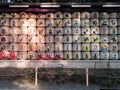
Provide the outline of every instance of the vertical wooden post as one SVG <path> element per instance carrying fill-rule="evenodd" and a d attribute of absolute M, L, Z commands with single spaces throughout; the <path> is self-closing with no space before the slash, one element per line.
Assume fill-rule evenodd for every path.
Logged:
<path fill-rule="evenodd" d="M 86 86 L 89 86 L 89 74 L 88 76 L 89 72 L 89 71 L 87 67 L 86 68 Z"/>
<path fill-rule="evenodd" d="M 38 69 L 39 68 L 35 67 L 35 84 L 37 87 L 38 83 Z"/>

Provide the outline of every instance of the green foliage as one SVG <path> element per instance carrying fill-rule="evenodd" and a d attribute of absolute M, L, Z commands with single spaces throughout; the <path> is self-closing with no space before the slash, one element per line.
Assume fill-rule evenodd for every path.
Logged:
<path fill-rule="evenodd" d="M 120 76 L 119 78 L 120 74 L 120 71 L 116 69 L 102 69 L 97 71 L 92 75 L 93 74 L 89 75 L 89 79 L 91 80 L 89 80 L 91 84 L 96 84 L 106 87 L 114 87 L 118 85 L 120 81 Z"/>

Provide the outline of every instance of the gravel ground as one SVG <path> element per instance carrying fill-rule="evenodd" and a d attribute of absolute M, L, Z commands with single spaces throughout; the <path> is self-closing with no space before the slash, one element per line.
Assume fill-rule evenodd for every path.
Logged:
<path fill-rule="evenodd" d="M 30 83 L 27 81 L 26 80 L 22 81 L 18 81 L 4 80 L 0 80 L 0 90 L 100 90 L 100 87 L 96 85 L 91 85 L 87 87 L 84 85 L 80 85 L 80 83 L 75 83 L 69 82 L 62 84 L 57 84 L 53 82 L 48 82 L 50 83 L 44 82 L 39 82 L 39 85 L 37 86 L 33 85 L 35 84 Z M 104 90 L 108 90 L 110 89 L 106 89 Z M 115 89 L 111 89 L 109 90 L 113 90 Z M 116 90 L 120 90 L 120 89 L 116 89 Z"/>
<path fill-rule="evenodd" d="M 37 86 L 33 85 L 35 84 L 29 83 L 29 82 L 25 80 L 21 82 L 22 81 L 17 81 L 5 80 L 1 80 L 0 83 L 0 90 L 98 90 L 99 87 L 97 86 L 91 86 L 87 87 L 83 85 L 81 85 L 78 83 L 71 83 L 57 84 L 53 82 L 54 83 L 50 82 L 52 83 L 40 82 L 39 81 L 39 85 Z"/>

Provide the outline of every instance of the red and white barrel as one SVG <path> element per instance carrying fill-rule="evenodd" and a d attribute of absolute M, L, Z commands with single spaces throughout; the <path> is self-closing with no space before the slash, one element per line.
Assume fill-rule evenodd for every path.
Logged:
<path fill-rule="evenodd" d="M 54 60 L 55 56 L 54 58 L 54 52 L 46 52 L 45 55 L 46 59 L 49 60 Z"/>
<path fill-rule="evenodd" d="M 55 52 L 55 59 L 58 60 L 63 60 L 63 52 Z"/>
<path fill-rule="evenodd" d="M 0 59 L 5 60 L 8 58 L 8 55 L 10 53 L 4 50 L 0 52 Z"/>
<path fill-rule="evenodd" d="M 0 36 L 0 43 L 9 43 L 9 36 Z"/>
<path fill-rule="evenodd" d="M 45 52 L 37 52 L 37 60 L 45 60 L 46 59 Z"/>
<path fill-rule="evenodd" d="M 18 58 L 18 52 L 12 51 L 10 52 L 9 53 L 9 58 L 12 60 L 17 60 Z"/>

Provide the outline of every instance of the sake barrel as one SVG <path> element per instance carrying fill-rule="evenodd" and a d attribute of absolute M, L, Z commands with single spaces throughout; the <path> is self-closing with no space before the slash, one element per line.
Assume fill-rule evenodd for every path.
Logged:
<path fill-rule="evenodd" d="M 28 53 L 28 60 L 33 60 L 37 59 L 36 52 L 31 51 L 29 52 Z"/>
<path fill-rule="evenodd" d="M 90 51 L 90 44 L 82 44 L 82 51 Z"/>
<path fill-rule="evenodd" d="M 91 46 L 91 51 L 99 51 L 99 47 L 100 49 L 99 44 L 100 43 L 92 43 Z"/>
<path fill-rule="evenodd" d="M 40 52 L 44 52 L 45 50 L 45 44 L 41 43 L 40 45 L 38 42 L 37 47 L 37 51 Z"/>
<path fill-rule="evenodd" d="M 90 52 L 82 52 L 82 59 L 88 60 L 92 58 L 91 57 Z"/>
<path fill-rule="evenodd" d="M 55 12 L 55 18 L 56 18 L 59 19 L 57 18 L 62 19 L 63 17 L 63 13 L 59 11 L 57 12 Z"/>
<path fill-rule="evenodd" d="M 46 59 L 49 60 L 54 60 L 55 56 L 54 58 L 54 52 L 46 52 L 45 55 Z"/>
<path fill-rule="evenodd" d="M 63 60 L 63 52 L 55 52 L 55 59 L 58 60 Z"/>
<path fill-rule="evenodd" d="M 100 32 L 99 27 L 91 27 L 91 34 L 99 34 Z"/>
<path fill-rule="evenodd" d="M 15 27 L 20 26 L 19 21 L 20 20 L 16 18 L 12 18 L 11 20 L 10 18 L 10 26 L 12 27 L 17 26 Z"/>
<path fill-rule="evenodd" d="M 53 52 L 54 50 L 54 44 L 46 44 L 45 48 L 47 52 Z"/>
<path fill-rule="evenodd" d="M 96 52 L 92 51 L 94 52 L 91 52 L 91 59 L 96 60 L 100 59 L 100 55 L 99 54 L 101 53 L 94 51 Z"/>
<path fill-rule="evenodd" d="M 39 35 L 45 35 L 45 28 L 36 28 L 36 34 Z"/>
<path fill-rule="evenodd" d="M 110 59 L 117 60 L 118 58 L 118 52 L 110 52 Z"/>
<path fill-rule="evenodd" d="M 37 52 L 37 60 L 45 60 L 46 59 L 45 52 Z"/>
<path fill-rule="evenodd" d="M 100 54 L 100 58 L 104 60 L 110 59 L 109 58 L 109 52 L 101 52 Z"/>
<path fill-rule="evenodd" d="M 36 21 L 37 27 L 45 27 L 45 20 L 43 19 L 37 19 L 37 23 Z"/>
<path fill-rule="evenodd" d="M 34 18 L 29 18 L 28 21 L 28 26 L 34 26 L 32 27 L 36 26 L 36 19 Z"/>
<path fill-rule="evenodd" d="M 22 52 L 24 51 L 20 52 L 22 51 L 18 52 L 18 59 L 21 60 L 26 60 L 28 56 L 27 53 L 28 52 Z"/>
<path fill-rule="evenodd" d="M 31 43 L 27 44 L 28 53 L 30 51 L 36 51 L 37 48 L 35 43 Z"/>
<path fill-rule="evenodd" d="M 78 60 L 82 59 L 81 58 L 81 52 L 73 52 L 73 59 Z"/>
<path fill-rule="evenodd" d="M 9 35 L 10 33 L 10 28 L 8 27 L 3 27 L 5 26 L 1 27 L 0 28 L 0 34 L 3 35 Z"/>
<path fill-rule="evenodd" d="M 64 52 L 64 59 L 66 60 L 70 60 L 74 57 L 72 57 L 72 52 Z"/>
<path fill-rule="evenodd" d="M 113 51 L 118 51 L 118 45 L 120 44 L 109 44 L 109 51 L 115 52 Z"/>

